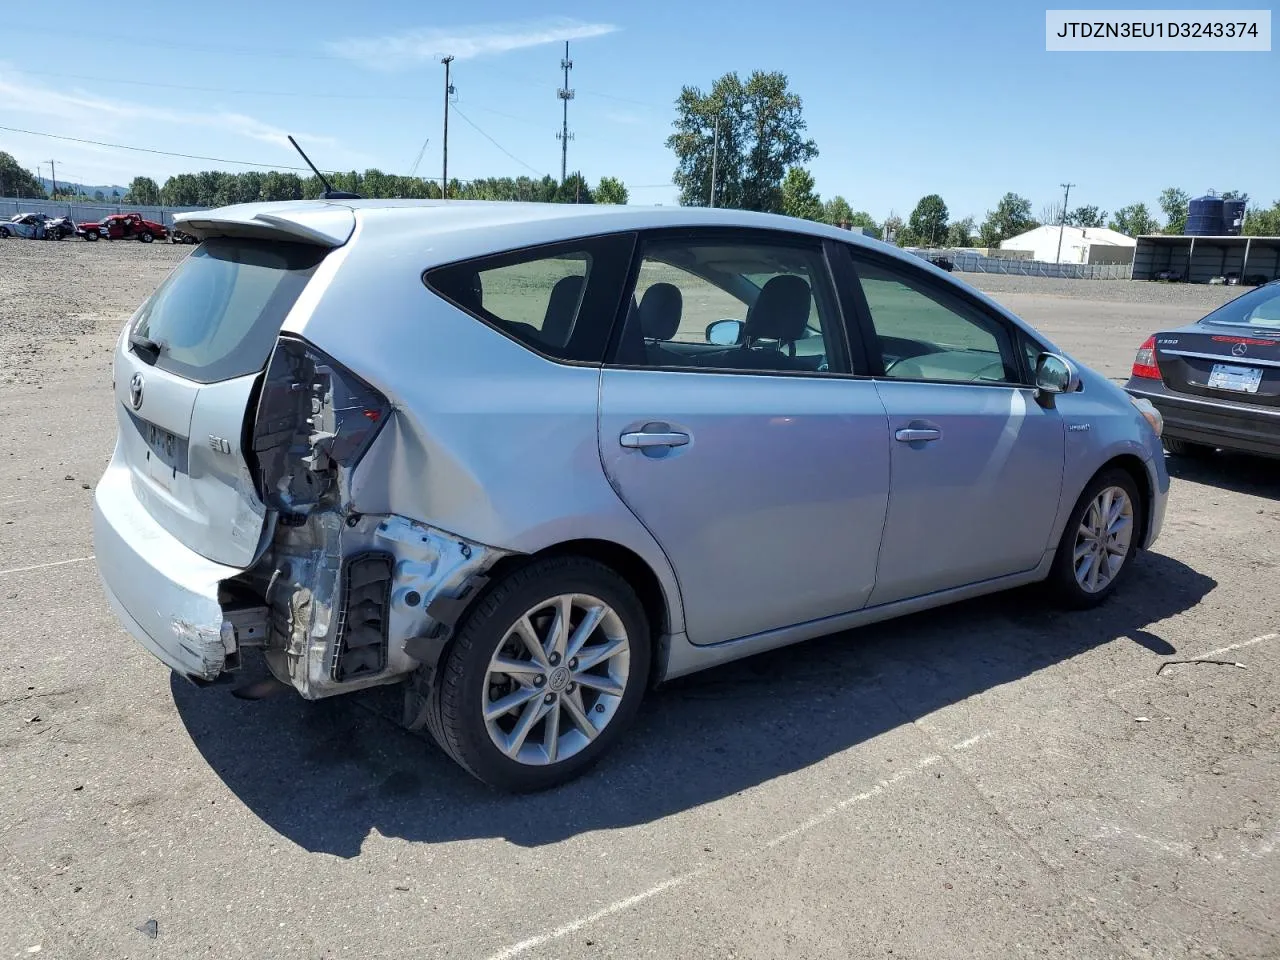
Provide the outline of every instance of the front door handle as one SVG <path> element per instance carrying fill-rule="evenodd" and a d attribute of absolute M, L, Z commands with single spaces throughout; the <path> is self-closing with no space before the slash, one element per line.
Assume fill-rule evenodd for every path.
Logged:
<path fill-rule="evenodd" d="M 686 433 L 675 431 L 658 432 L 639 431 L 624 433 L 619 437 L 622 447 L 637 448 L 675 447 L 689 444 L 690 436 Z"/>
<path fill-rule="evenodd" d="M 932 441 L 939 440 L 942 434 L 940 429 L 934 428 L 911 427 L 898 429 L 895 436 L 898 441 L 908 443 L 920 441 Z"/>

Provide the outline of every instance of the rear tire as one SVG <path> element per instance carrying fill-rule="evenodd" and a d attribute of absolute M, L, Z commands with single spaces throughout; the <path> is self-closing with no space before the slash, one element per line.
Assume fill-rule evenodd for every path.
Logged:
<path fill-rule="evenodd" d="M 1165 449 L 1170 455 L 1192 458 L 1203 458 L 1211 456 L 1216 452 L 1214 447 L 1202 444 L 1171 437 L 1164 437 L 1162 441 Z"/>
<path fill-rule="evenodd" d="M 647 685 L 651 648 L 648 619 L 635 591 L 614 570 L 587 558 L 568 556 L 533 561 L 500 581 L 466 615 L 435 673 L 428 713 L 428 728 L 441 747 L 466 770 L 488 785 L 510 792 L 528 792 L 556 786 L 585 773 L 622 735 L 636 714 Z M 507 712 L 494 714 L 494 705 L 508 697 L 515 703 Z M 567 608 L 569 628 L 558 633 L 555 628 Z M 585 636 L 577 628 L 590 616 L 594 619 Z"/>
<path fill-rule="evenodd" d="M 1088 484 L 1071 513 L 1061 538 L 1046 586 L 1058 604 L 1073 609 L 1084 609 L 1100 605 L 1112 594 L 1131 566 L 1139 545 L 1139 532 L 1143 529 L 1146 505 L 1129 473 L 1119 468 L 1110 468 L 1101 472 Z"/>
<path fill-rule="evenodd" d="M 8 229 L 4 227 L 0 227 L 0 239 L 7 239 L 10 237 L 10 233 Z"/>

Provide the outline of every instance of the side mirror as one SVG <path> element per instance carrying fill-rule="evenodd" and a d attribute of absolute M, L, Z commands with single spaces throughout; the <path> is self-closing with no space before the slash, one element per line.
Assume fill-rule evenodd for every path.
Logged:
<path fill-rule="evenodd" d="M 1058 394 L 1074 392 L 1080 388 L 1080 378 L 1078 372 L 1070 361 L 1054 353 L 1042 353 L 1037 359 L 1035 375 L 1035 386 L 1042 395 L 1052 397 Z"/>
<path fill-rule="evenodd" d="M 745 326 L 744 322 L 736 319 L 721 319 L 710 324 L 706 327 L 705 336 L 708 343 L 723 346 L 732 346 L 737 345 L 741 342 Z"/>

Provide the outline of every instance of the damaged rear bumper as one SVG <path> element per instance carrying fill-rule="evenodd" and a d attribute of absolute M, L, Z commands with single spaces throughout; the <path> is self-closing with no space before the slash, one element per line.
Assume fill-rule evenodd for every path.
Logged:
<path fill-rule="evenodd" d="M 96 564 L 110 605 L 130 634 L 171 669 L 191 679 L 213 681 L 237 654 L 235 625 L 224 617 L 219 594 L 221 582 L 242 573 L 239 569 L 213 562 L 184 546 L 153 519 L 133 493 L 129 468 L 114 458 L 95 491 L 93 519 Z"/>
<path fill-rule="evenodd" d="M 194 552 L 161 526 L 135 497 L 129 467 L 113 458 L 94 495 L 94 536 L 96 563 L 109 603 L 130 635 L 175 672 L 195 681 L 211 681 L 239 666 L 242 647 L 262 647 L 271 671 L 308 700 L 396 681 L 435 658 L 454 621 L 483 581 L 483 575 L 504 553 L 398 516 L 344 516 L 332 510 L 317 511 L 298 525 L 279 524 L 262 559 L 249 570 L 223 565 Z"/>

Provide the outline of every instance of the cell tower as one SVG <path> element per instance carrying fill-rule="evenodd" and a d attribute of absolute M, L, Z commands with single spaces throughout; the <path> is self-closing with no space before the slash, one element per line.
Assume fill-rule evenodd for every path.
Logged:
<path fill-rule="evenodd" d="M 558 97 L 563 103 L 563 117 L 562 130 L 556 134 L 562 145 L 562 164 L 561 183 L 563 184 L 567 177 L 567 144 L 575 137 L 569 131 L 567 121 L 568 102 L 574 98 L 574 90 L 569 87 L 569 72 L 573 67 L 573 62 L 569 57 L 569 42 L 565 41 L 565 54 L 561 64 L 564 75 L 564 86 L 558 90 Z"/>

